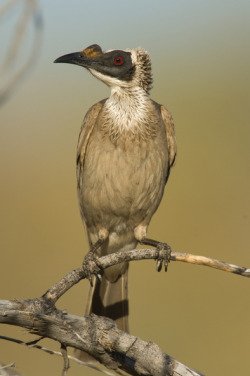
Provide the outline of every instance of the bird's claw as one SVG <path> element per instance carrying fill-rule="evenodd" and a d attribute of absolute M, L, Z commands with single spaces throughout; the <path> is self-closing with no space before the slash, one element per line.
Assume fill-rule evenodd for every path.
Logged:
<path fill-rule="evenodd" d="M 160 272 L 162 268 L 163 262 L 164 262 L 165 273 L 167 271 L 169 262 L 170 262 L 171 256 L 171 247 L 166 243 L 158 243 L 157 247 L 156 248 L 156 260 L 157 260 L 156 264 L 156 268 L 157 272 Z"/>
<path fill-rule="evenodd" d="M 93 286 L 93 277 L 92 279 L 93 274 L 95 275 L 97 279 L 101 282 L 102 278 L 101 273 L 101 268 L 98 261 L 98 257 L 90 250 L 86 255 L 84 258 L 82 266 L 82 268 L 86 277 L 89 281 L 91 286 Z"/>

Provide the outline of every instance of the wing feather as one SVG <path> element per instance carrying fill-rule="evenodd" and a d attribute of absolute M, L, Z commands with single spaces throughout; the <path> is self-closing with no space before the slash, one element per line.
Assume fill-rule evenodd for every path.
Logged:
<path fill-rule="evenodd" d="M 78 190 L 81 186 L 81 183 L 83 170 L 84 166 L 84 160 L 86 152 L 88 142 L 96 122 L 98 116 L 106 100 L 102 100 L 91 107 L 86 114 L 82 124 L 79 136 L 78 144 L 77 149 L 77 156 L 76 160 L 77 166 L 77 176 Z"/>
<path fill-rule="evenodd" d="M 175 132 L 174 124 L 172 116 L 170 112 L 162 105 L 160 106 L 161 112 L 161 113 L 165 126 L 166 135 L 167 139 L 168 150 L 169 158 L 169 168 L 170 168 L 174 165 L 176 157 L 177 151 L 177 146 Z"/>

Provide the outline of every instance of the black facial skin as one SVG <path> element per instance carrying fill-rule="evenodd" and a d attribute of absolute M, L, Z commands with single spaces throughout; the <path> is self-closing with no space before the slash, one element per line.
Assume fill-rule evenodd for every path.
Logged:
<path fill-rule="evenodd" d="M 82 66 L 86 68 L 92 68 L 101 73 L 109 76 L 117 78 L 121 80 L 128 81 L 132 80 L 135 68 L 132 64 L 131 53 L 120 50 L 116 50 L 104 53 L 98 45 L 90 45 L 87 49 L 83 51 L 62 56 L 55 60 L 56 63 L 67 63 L 74 64 Z M 116 64 L 117 58 L 120 58 L 121 64 L 119 65 Z M 91 53 L 84 53 L 86 52 L 91 49 Z"/>
<path fill-rule="evenodd" d="M 97 64 L 96 69 L 97 70 L 101 73 L 117 78 L 121 80 L 130 81 L 132 78 L 134 73 L 135 67 L 132 65 L 131 54 L 130 52 L 125 52 L 120 50 L 117 50 L 109 52 L 103 54 L 103 58 L 101 63 Z M 120 58 L 121 58 L 124 62 L 120 65 L 115 65 L 115 59 Z"/>

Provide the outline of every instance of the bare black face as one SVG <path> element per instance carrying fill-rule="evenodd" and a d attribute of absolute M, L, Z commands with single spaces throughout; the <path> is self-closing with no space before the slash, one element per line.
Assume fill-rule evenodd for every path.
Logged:
<path fill-rule="evenodd" d="M 135 69 L 135 68 L 132 64 L 131 53 L 120 50 L 112 50 L 114 51 L 107 52 L 103 54 L 103 58 L 102 65 L 99 65 L 97 70 L 100 72 L 110 76 L 115 77 L 119 79 L 128 81 L 132 79 Z"/>
<path fill-rule="evenodd" d="M 114 50 L 107 52 L 102 52 L 101 48 L 97 45 L 92 45 L 84 50 L 76 53 L 65 55 L 55 60 L 56 64 L 58 62 L 69 63 L 79 65 L 84 67 L 93 69 L 105 75 L 117 78 L 121 80 L 128 81 L 132 80 L 135 69 L 132 63 L 131 53 L 121 50 Z"/>

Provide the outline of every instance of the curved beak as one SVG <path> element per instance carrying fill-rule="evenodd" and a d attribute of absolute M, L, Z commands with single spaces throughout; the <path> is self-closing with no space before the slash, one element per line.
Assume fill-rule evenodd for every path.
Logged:
<path fill-rule="evenodd" d="M 58 58 L 53 62 L 55 63 L 66 63 L 80 65 L 84 66 L 87 64 L 88 60 L 82 52 L 74 52 L 76 53 L 72 53 L 64 55 Z"/>
<path fill-rule="evenodd" d="M 66 63 L 78 65 L 85 67 L 90 67 L 92 64 L 97 62 L 101 60 L 102 56 L 102 52 L 101 48 L 97 45 L 93 45 L 79 52 L 76 52 L 64 55 L 58 58 L 53 62 L 56 63 Z"/>

